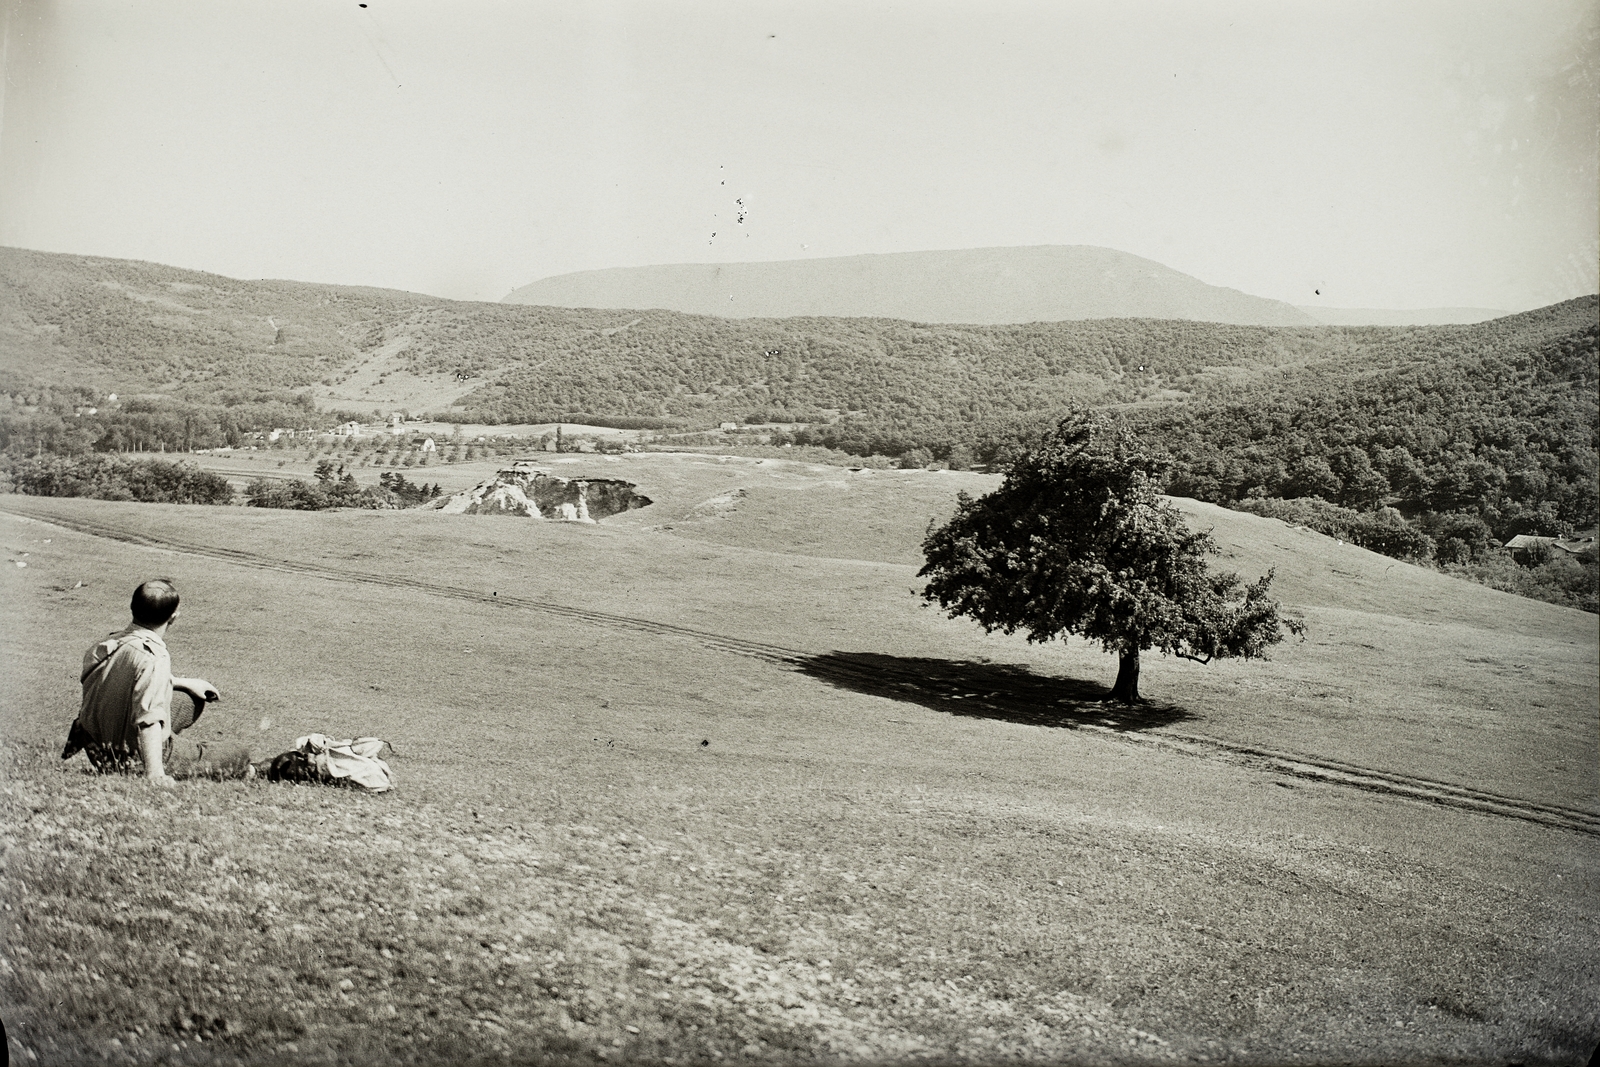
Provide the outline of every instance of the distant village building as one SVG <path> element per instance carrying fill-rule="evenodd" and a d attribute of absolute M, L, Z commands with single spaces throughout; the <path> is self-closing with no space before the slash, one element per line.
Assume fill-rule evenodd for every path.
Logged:
<path fill-rule="evenodd" d="M 352 437 L 360 436 L 362 432 L 362 425 L 358 422 L 352 421 L 341 424 L 335 429 L 334 433 L 339 436 Z"/>
<path fill-rule="evenodd" d="M 734 422 L 721 422 L 718 428 L 723 431 L 733 431 L 738 429 L 738 423 Z"/>
<path fill-rule="evenodd" d="M 1555 543 L 1557 539 L 1551 536 L 1525 535 L 1516 535 L 1505 544 L 1505 548 L 1514 552 L 1540 548 L 1546 548 Z"/>
<path fill-rule="evenodd" d="M 1591 529 L 1578 532 L 1567 538 L 1535 535 L 1517 535 L 1506 542 L 1504 547 L 1515 556 L 1522 557 L 1542 552 L 1546 554 L 1561 553 L 1571 556 L 1597 552 L 1597 538 L 1600 534 L 1600 530 Z"/>
<path fill-rule="evenodd" d="M 420 447 L 420 451 L 425 452 L 433 452 L 437 451 L 435 442 L 433 438 L 429 437 L 422 440 Z"/>

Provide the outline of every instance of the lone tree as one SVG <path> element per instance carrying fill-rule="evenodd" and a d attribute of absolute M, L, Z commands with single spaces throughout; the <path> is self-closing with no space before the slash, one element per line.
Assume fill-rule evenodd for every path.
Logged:
<path fill-rule="evenodd" d="M 929 579 L 922 597 L 939 603 L 951 617 L 970 616 L 991 632 L 1024 630 L 1031 643 L 1075 633 L 1120 654 L 1118 677 L 1109 699 L 1139 703 L 1139 652 L 1150 649 L 1204 663 L 1218 657 L 1259 657 L 1287 631 L 1302 634 L 1303 623 L 1280 617 L 1278 603 L 1267 596 L 1273 572 L 1245 585 L 1236 574 L 1211 573 L 1205 559 L 1219 550 L 1209 534 L 1188 531 L 1178 510 L 1158 495 L 1167 461 L 1142 447 L 1122 422 L 1098 413 L 1071 414 L 1012 464 L 1001 488 L 977 500 L 961 492 L 956 515 L 923 541 L 926 563 L 918 575 Z"/>

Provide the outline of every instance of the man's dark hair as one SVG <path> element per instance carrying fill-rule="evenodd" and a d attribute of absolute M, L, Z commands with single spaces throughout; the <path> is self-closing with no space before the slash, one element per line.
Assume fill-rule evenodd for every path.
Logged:
<path fill-rule="evenodd" d="M 158 578 L 141 584 L 133 593 L 130 606 L 134 622 L 144 627 L 155 627 L 168 622 L 179 606 L 180 597 L 170 579 Z"/>

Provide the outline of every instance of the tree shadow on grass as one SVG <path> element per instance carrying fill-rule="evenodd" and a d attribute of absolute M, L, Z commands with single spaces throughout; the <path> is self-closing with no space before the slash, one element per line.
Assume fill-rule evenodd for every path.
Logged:
<path fill-rule="evenodd" d="M 1133 705 L 1102 702 L 1110 693 L 1109 687 L 1077 679 L 1040 676 L 1019 665 L 836 651 L 803 658 L 797 666 L 799 671 L 841 688 L 921 705 L 939 712 L 1038 726 L 1072 729 L 1087 725 L 1122 731 L 1141 731 L 1167 726 L 1195 717 L 1177 705 L 1154 701 Z"/>

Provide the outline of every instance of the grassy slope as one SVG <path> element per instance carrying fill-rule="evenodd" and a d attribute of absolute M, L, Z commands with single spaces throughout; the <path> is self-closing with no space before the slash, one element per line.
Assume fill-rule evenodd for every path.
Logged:
<path fill-rule="evenodd" d="M 1062 728 L 1100 713 L 1074 698 L 1031 717 L 944 700 L 890 700 L 859 680 L 732 655 L 708 643 L 371 584 L 329 581 L 106 541 L 4 514 L 6 566 L 5 847 L 6 1020 L 14 1038 L 47 1062 L 114 1057 L 447 1060 L 517 1049 L 573 1058 L 735 1058 L 944 1056 L 1049 1060 L 1582 1061 L 1597 1029 L 1600 980 L 1581 945 L 1595 941 L 1597 852 L 1591 837 L 1296 780 Z M 111 522 L 131 531 L 659 620 L 820 653 L 843 650 L 962 679 L 1024 663 L 1071 695 L 1110 678 L 1111 661 L 1080 643 L 1032 648 L 920 609 L 909 592 L 921 528 L 984 477 L 633 456 L 557 467 L 629 472 L 660 503 L 592 528 L 407 513 L 293 514 L 6 498 L 6 509 Z M 1596 638 L 1591 618 L 1414 569 L 1255 517 L 1184 505 L 1209 524 L 1242 571 L 1278 566 L 1281 595 L 1313 628 L 1265 665 L 1150 663 L 1145 688 L 1181 715 L 1171 726 L 1593 808 Z M 90 777 L 52 757 L 75 703 L 72 675 L 81 645 L 119 622 L 128 584 L 149 572 L 173 573 L 188 595 L 173 641 L 179 669 L 206 672 L 227 694 L 200 729 L 256 737 L 269 752 L 311 729 L 391 738 L 403 789 L 387 799 L 256 784 L 187 784 L 175 795 Z"/>

